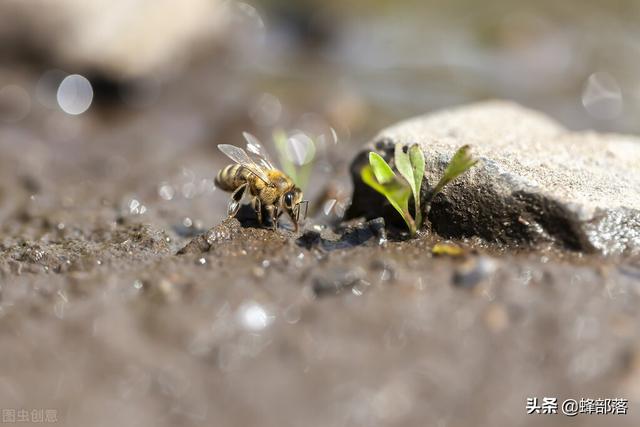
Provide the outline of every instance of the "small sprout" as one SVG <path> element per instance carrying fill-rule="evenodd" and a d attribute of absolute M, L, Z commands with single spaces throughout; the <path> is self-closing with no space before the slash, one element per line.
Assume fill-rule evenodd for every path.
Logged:
<path fill-rule="evenodd" d="M 411 235 L 415 236 L 417 229 L 421 227 L 423 222 L 420 194 L 421 187 L 425 171 L 425 160 L 423 152 L 418 144 L 413 144 L 406 151 L 401 143 L 394 146 L 394 157 L 395 165 L 402 178 L 398 177 L 390 166 L 381 156 L 374 152 L 369 152 L 369 165 L 365 165 L 361 171 L 361 178 L 363 182 L 387 198 L 390 203 L 401 215 L 408 227 Z M 478 161 L 471 156 L 471 149 L 468 144 L 457 150 L 448 165 L 443 176 L 429 195 L 426 205 L 427 209 L 435 196 L 449 183 L 475 165 Z M 409 197 L 413 195 L 415 210 L 415 220 L 409 212 Z"/>
<path fill-rule="evenodd" d="M 418 229 L 422 224 L 422 214 L 420 204 L 420 193 L 425 167 L 425 162 L 424 155 L 418 144 L 411 145 L 406 152 L 401 144 L 396 144 L 394 151 L 394 158 L 396 167 L 409 185 L 413 194 L 416 217 L 415 222 Z"/>
<path fill-rule="evenodd" d="M 361 180 L 376 191 L 385 196 L 390 203 L 400 214 L 409 228 L 411 235 L 415 235 L 416 231 L 416 224 L 409 212 L 408 205 L 411 194 L 411 190 L 405 181 L 398 179 L 394 172 L 383 158 L 376 153 L 372 152 L 369 155 L 369 165 L 365 165 L 361 171 Z"/>
<path fill-rule="evenodd" d="M 458 149 L 450 161 L 445 171 L 443 176 L 430 194 L 428 204 L 430 204 L 431 200 L 449 183 L 475 165 L 479 161 L 471 156 L 471 145 L 465 145 Z"/>

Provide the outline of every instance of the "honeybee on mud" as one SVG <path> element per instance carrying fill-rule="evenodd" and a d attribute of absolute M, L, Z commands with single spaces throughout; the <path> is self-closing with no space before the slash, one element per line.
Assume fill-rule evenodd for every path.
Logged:
<path fill-rule="evenodd" d="M 249 196 L 251 200 L 251 205 L 256 212 L 259 224 L 263 224 L 263 215 L 266 214 L 274 230 L 277 228 L 279 218 L 283 213 L 287 213 L 294 225 L 295 230 L 297 233 L 301 210 L 301 205 L 305 203 L 305 217 L 307 201 L 303 200 L 303 191 L 297 187 L 291 178 L 274 166 L 265 150 L 256 138 L 245 132 L 244 136 L 247 141 L 247 151 L 230 144 L 219 144 L 217 148 L 236 163 L 227 166 L 220 170 L 215 179 L 215 185 L 224 191 L 231 192 L 231 199 L 228 205 L 228 214 L 230 218 L 236 215 L 245 196 Z"/>

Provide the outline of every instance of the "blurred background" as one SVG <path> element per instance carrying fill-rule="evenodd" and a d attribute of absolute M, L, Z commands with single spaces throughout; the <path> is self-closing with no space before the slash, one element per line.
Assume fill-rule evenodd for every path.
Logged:
<path fill-rule="evenodd" d="M 382 128 L 398 120 L 444 107 L 492 98 L 506 98 L 543 111 L 570 128 L 618 132 L 638 132 L 640 103 L 640 3 L 636 0 L 586 0 L 521 2 L 504 0 L 354 1 L 317 0 L 295 1 L 276 0 L 247 3 L 223 0 L 146 1 L 6 0 L 0 6 L 0 221 L 5 229 L 16 212 L 54 216 L 57 223 L 73 222 L 79 227 L 109 218 L 144 215 L 181 234 L 214 224 L 224 216 L 227 196 L 213 187 L 213 176 L 226 162 L 215 148 L 218 143 L 243 144 L 241 131 L 249 131 L 270 145 L 271 134 L 279 128 L 311 136 L 315 142 L 315 170 L 307 190 L 312 195 L 347 192 L 346 164 L 358 147 Z M 341 203 L 324 205 L 326 215 L 340 214 Z"/>

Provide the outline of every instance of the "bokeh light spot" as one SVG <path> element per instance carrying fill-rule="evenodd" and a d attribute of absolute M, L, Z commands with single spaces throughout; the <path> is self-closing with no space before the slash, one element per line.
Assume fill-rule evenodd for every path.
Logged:
<path fill-rule="evenodd" d="M 238 320 L 242 327 L 250 331 L 257 332 L 262 330 L 269 326 L 272 320 L 272 318 L 267 312 L 264 307 L 257 303 L 253 302 L 248 302 L 241 306 L 238 311 Z"/>
<path fill-rule="evenodd" d="M 299 166 L 309 163 L 314 159 L 316 151 L 314 142 L 310 137 L 303 133 L 296 133 L 287 139 L 286 154 L 288 159 L 296 165 Z"/>
<path fill-rule="evenodd" d="M 84 113 L 91 105 L 93 98 L 93 89 L 89 80 L 82 76 L 77 74 L 73 74 L 66 77 L 59 85 L 57 93 L 57 98 L 58 104 L 62 110 L 71 115 L 78 115 Z"/>

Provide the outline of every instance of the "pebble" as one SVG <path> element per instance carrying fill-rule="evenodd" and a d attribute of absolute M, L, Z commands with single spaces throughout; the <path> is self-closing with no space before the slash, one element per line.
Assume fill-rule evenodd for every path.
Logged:
<path fill-rule="evenodd" d="M 497 267 L 495 260 L 485 256 L 477 256 L 479 257 L 471 258 L 458 266 L 457 266 L 453 274 L 452 280 L 454 285 L 465 288 L 471 288 L 477 285 L 494 273 Z"/>

